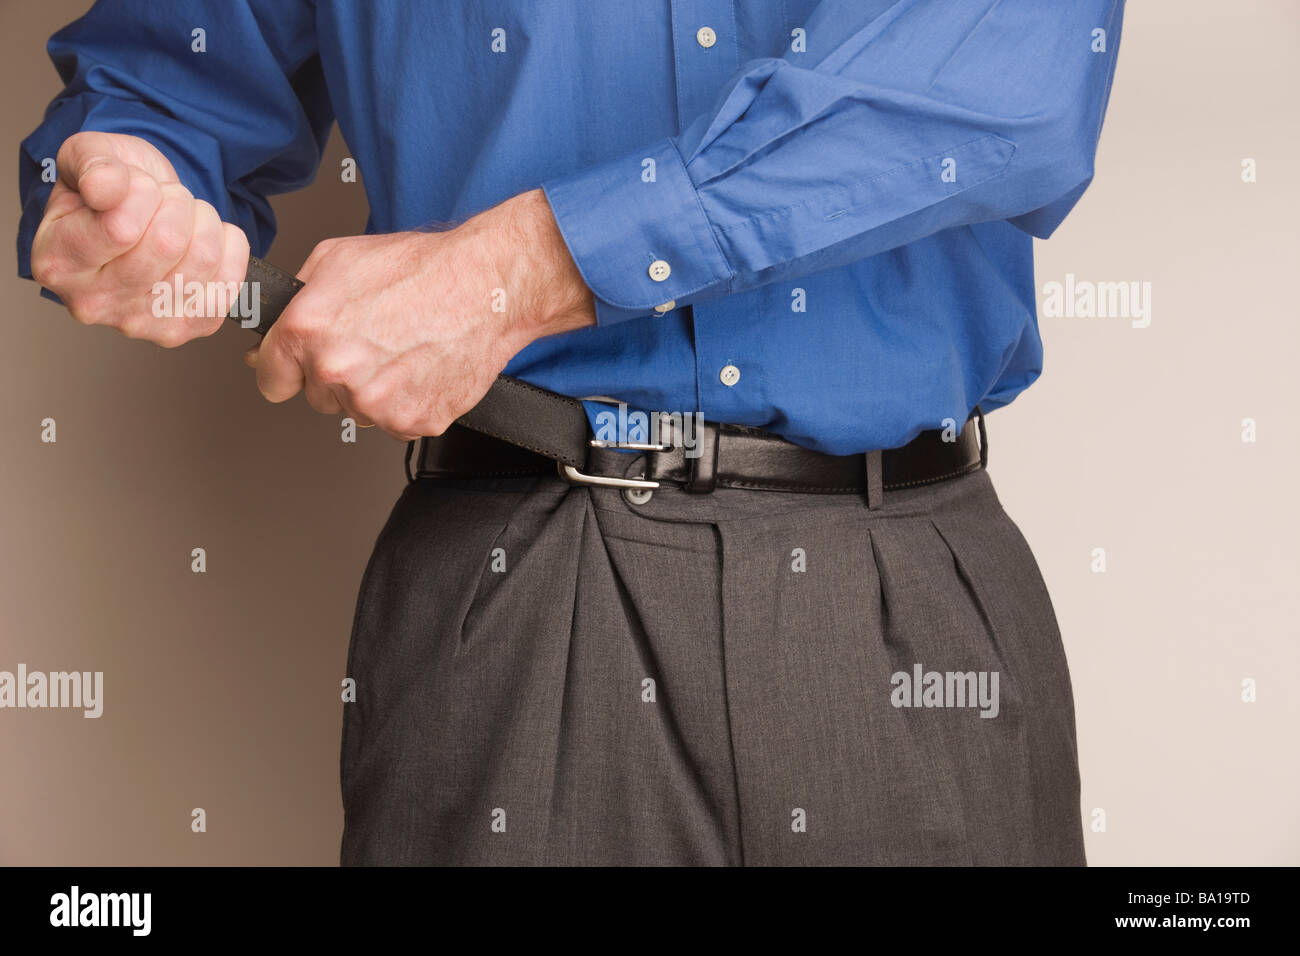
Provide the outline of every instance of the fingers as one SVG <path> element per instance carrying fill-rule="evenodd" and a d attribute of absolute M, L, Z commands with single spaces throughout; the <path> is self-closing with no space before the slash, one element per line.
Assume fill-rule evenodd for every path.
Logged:
<path fill-rule="evenodd" d="M 58 176 L 41 226 L 55 233 L 54 249 L 61 272 L 97 269 L 135 246 L 144 234 L 163 201 L 163 186 L 179 185 L 173 166 L 151 143 L 137 137 L 91 131 L 75 134 L 63 143 L 56 158 Z"/>
<path fill-rule="evenodd" d="M 433 417 L 432 412 L 417 392 L 413 392 L 400 373 L 381 372 L 362 384 L 355 386 L 340 386 L 337 391 L 345 408 L 349 409 L 358 423 L 373 424 L 395 439 L 403 442 L 441 432 L 429 424 Z"/>
<path fill-rule="evenodd" d="M 227 259 L 248 248 L 241 229 L 222 222 L 215 208 L 205 201 L 195 201 L 193 231 L 187 251 L 174 270 L 188 289 L 191 282 L 201 283 L 202 294 L 196 298 L 187 295 L 182 320 L 187 340 L 212 334 L 220 327 L 237 299 L 243 272 L 232 278 L 226 278 L 231 272 Z M 247 255 L 244 251 L 241 268 L 246 268 Z"/>
<path fill-rule="evenodd" d="M 56 181 L 53 186 L 47 202 L 40 227 L 47 228 L 65 216 L 80 209 L 88 208 L 80 194 L 66 186 L 60 181 Z"/>
<path fill-rule="evenodd" d="M 118 204 L 106 212 L 98 212 L 84 203 L 52 222 L 48 231 L 49 245 L 42 250 L 47 257 L 58 262 L 60 273 L 74 275 L 96 270 L 133 249 L 145 234 L 164 201 L 162 186 L 144 171 L 134 167 L 127 169 L 130 188 Z"/>
<path fill-rule="evenodd" d="M 216 276 L 216 280 L 224 284 L 233 282 L 241 285 L 247 272 L 250 249 L 249 240 L 241 228 L 229 222 L 223 222 L 223 252 Z"/>
<path fill-rule="evenodd" d="M 139 237 L 125 252 L 105 265 L 102 271 L 103 281 L 122 290 L 149 290 L 158 281 L 170 282 L 190 247 L 196 225 L 197 205 L 189 191 L 179 184 L 161 185 L 161 200 L 155 213 Z M 118 209 L 105 215 L 105 221 L 117 214 Z M 186 282 L 192 277 L 184 276 Z"/>
<path fill-rule="evenodd" d="M 184 315 L 191 325 L 206 326 L 208 317 L 218 314 L 223 300 L 230 301 L 224 290 L 219 289 L 215 280 L 224 256 L 225 233 L 223 224 L 215 208 L 205 201 L 197 200 L 192 205 L 192 227 L 188 246 L 183 256 L 173 269 L 174 274 L 185 284 L 196 282 L 204 284 L 202 297 L 186 297 Z"/>
<path fill-rule="evenodd" d="M 354 388 L 340 381 L 324 381 L 341 377 L 327 373 L 323 377 L 316 363 L 308 363 L 309 371 L 303 372 L 304 360 L 290 354 L 287 345 L 288 338 L 283 334 L 276 336 L 277 324 L 260 344 L 247 349 L 242 356 L 244 363 L 257 371 L 258 386 L 264 397 L 273 402 L 284 401 L 301 391 L 309 404 L 315 411 L 329 415 L 346 414 L 360 428 L 378 427 L 396 440 L 406 442 L 421 437 L 408 425 L 409 415 L 400 425 L 388 420 L 394 416 L 376 412 L 381 421 L 377 422 L 358 410 L 358 406 L 368 402 L 384 411 L 383 389 L 375 389 L 375 384 Z"/>
<path fill-rule="evenodd" d="M 335 415 L 343 412 L 343 406 L 330 388 L 321 384 L 308 382 L 304 389 L 305 397 L 312 408 L 318 412 L 329 415 Z"/>
<path fill-rule="evenodd" d="M 264 397 L 273 404 L 288 400 L 302 390 L 305 384 L 305 377 L 290 334 L 284 331 L 287 327 L 284 315 L 266 335 L 259 348 L 256 367 L 258 388 Z"/>
<path fill-rule="evenodd" d="M 328 386 L 339 403 L 343 412 L 353 419 L 357 426 L 363 428 L 372 428 L 377 425 L 371 418 L 359 412 L 356 407 L 355 399 L 345 386 L 336 385 Z"/>
<path fill-rule="evenodd" d="M 298 364 L 304 379 L 304 395 L 310 406 L 321 414 L 336 415 L 343 414 L 356 419 L 345 389 L 341 384 L 341 377 L 334 375 L 323 375 L 319 362 L 314 359 L 313 349 L 319 345 L 319 339 L 307 332 L 307 343 L 303 348 L 304 354 Z M 291 323 L 295 318 L 291 316 Z"/>
<path fill-rule="evenodd" d="M 345 414 L 353 420 L 358 428 L 375 428 L 375 423 L 350 407 L 350 403 L 341 388 L 307 380 L 303 390 L 305 397 L 313 409 L 320 413 L 332 415 Z M 259 344 L 248 349 L 242 355 L 243 363 L 256 370 L 262 348 Z M 400 440 L 411 440 L 408 436 Z"/>

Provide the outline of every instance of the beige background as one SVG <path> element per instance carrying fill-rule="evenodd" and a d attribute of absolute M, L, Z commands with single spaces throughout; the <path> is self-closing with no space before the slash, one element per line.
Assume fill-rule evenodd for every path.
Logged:
<path fill-rule="evenodd" d="M 1085 814 L 1104 809 L 1106 831 L 1087 833 L 1089 860 L 1096 864 L 1300 864 L 1300 775 L 1297 771 L 1297 539 L 1297 263 L 1300 6 L 1288 0 L 1135 0 L 1129 4 L 1116 83 L 1097 161 L 1097 181 L 1052 241 L 1038 244 L 1038 280 L 1151 281 L 1152 325 L 1135 330 L 1127 319 L 1042 319 L 1047 354 L 1044 377 L 1013 405 L 990 416 L 991 472 L 1004 504 L 1036 550 L 1058 612 L 1076 686 Z M 4 334 L 0 429 L 0 669 L 105 671 L 105 716 L 93 721 L 69 711 L 0 710 L 0 862 L 14 864 L 334 864 L 342 820 L 337 781 L 340 691 L 354 599 L 368 551 L 402 483 L 401 446 L 374 430 L 345 446 L 335 420 L 316 415 L 300 398 L 282 407 L 263 403 L 239 357 L 251 334 L 235 328 L 172 352 L 81 327 L 12 272 L 0 286 Z M 87 6 L 78 0 L 0 6 L 3 161 L 0 179 L 15 197 L 17 142 L 35 126 L 59 82 L 43 51 L 46 38 Z M 284 229 L 269 258 L 295 268 L 318 239 L 361 231 L 366 218 L 362 186 L 337 181 L 345 148 L 336 134 L 316 185 L 275 203 Z M 207 548 L 208 573 L 190 572 L 191 548 Z M 57 419 L 58 444 L 40 442 L 40 421 Z M 191 808 L 207 810 L 207 833 L 190 832 Z M 1257 159 L 1259 182 L 1240 182 L 1244 157 Z M 1242 419 L 1258 421 L 1258 443 L 1241 442 Z M 1258 702 L 1241 702 L 1242 679 L 1258 681 Z M 1096 547 L 1106 549 L 1107 572 L 1090 570 Z"/>

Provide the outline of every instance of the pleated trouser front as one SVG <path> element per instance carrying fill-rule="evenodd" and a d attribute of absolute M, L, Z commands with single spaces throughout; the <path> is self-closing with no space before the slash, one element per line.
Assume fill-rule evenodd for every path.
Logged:
<path fill-rule="evenodd" d="M 1002 508 L 986 471 L 887 494 L 882 508 L 868 511 L 860 497 L 720 489 L 704 496 L 666 487 L 638 505 L 616 490 L 571 486 L 551 478 L 409 483 L 380 535 L 362 585 L 347 663 L 357 700 L 345 704 L 341 768 L 345 818 L 343 864 L 543 865 L 1078 864 L 1084 863 L 1073 707 L 1067 664 L 1049 596 L 1028 544 Z M 899 696 L 930 673 L 996 681 L 996 707 L 944 693 Z"/>

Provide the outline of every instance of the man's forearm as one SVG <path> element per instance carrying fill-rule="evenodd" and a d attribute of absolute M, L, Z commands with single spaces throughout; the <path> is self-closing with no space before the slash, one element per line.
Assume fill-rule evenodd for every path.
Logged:
<path fill-rule="evenodd" d="M 498 264 L 494 268 L 501 270 L 510 337 L 518 344 L 515 353 L 537 338 L 595 324 L 594 300 L 569 252 L 542 189 L 534 189 L 511 198 L 466 223 L 465 227 L 481 230 L 483 241 Z"/>

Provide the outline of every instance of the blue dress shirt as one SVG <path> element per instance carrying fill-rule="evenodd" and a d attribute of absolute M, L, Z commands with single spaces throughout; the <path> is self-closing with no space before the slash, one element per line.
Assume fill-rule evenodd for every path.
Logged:
<path fill-rule="evenodd" d="M 67 86 L 21 149 L 20 273 L 30 277 L 30 244 L 48 193 L 40 167 L 69 135 L 84 128 L 146 137 L 170 158 L 184 184 L 245 230 L 256 253 L 266 253 L 276 228 L 267 197 L 311 182 L 332 120 L 336 118 L 365 183 L 373 233 L 458 221 L 521 191 L 543 186 L 566 242 L 597 303 L 598 325 L 536 341 L 514 358 L 506 372 L 563 394 L 612 396 L 642 411 L 699 412 L 711 420 L 763 427 L 809 447 L 841 455 L 901 445 L 925 429 L 1005 405 L 1042 370 L 1030 237 L 1048 237 L 1087 187 L 1120 43 L 1122 0 L 425 0 L 99 0 L 86 15 L 51 38 L 49 52 Z"/>

